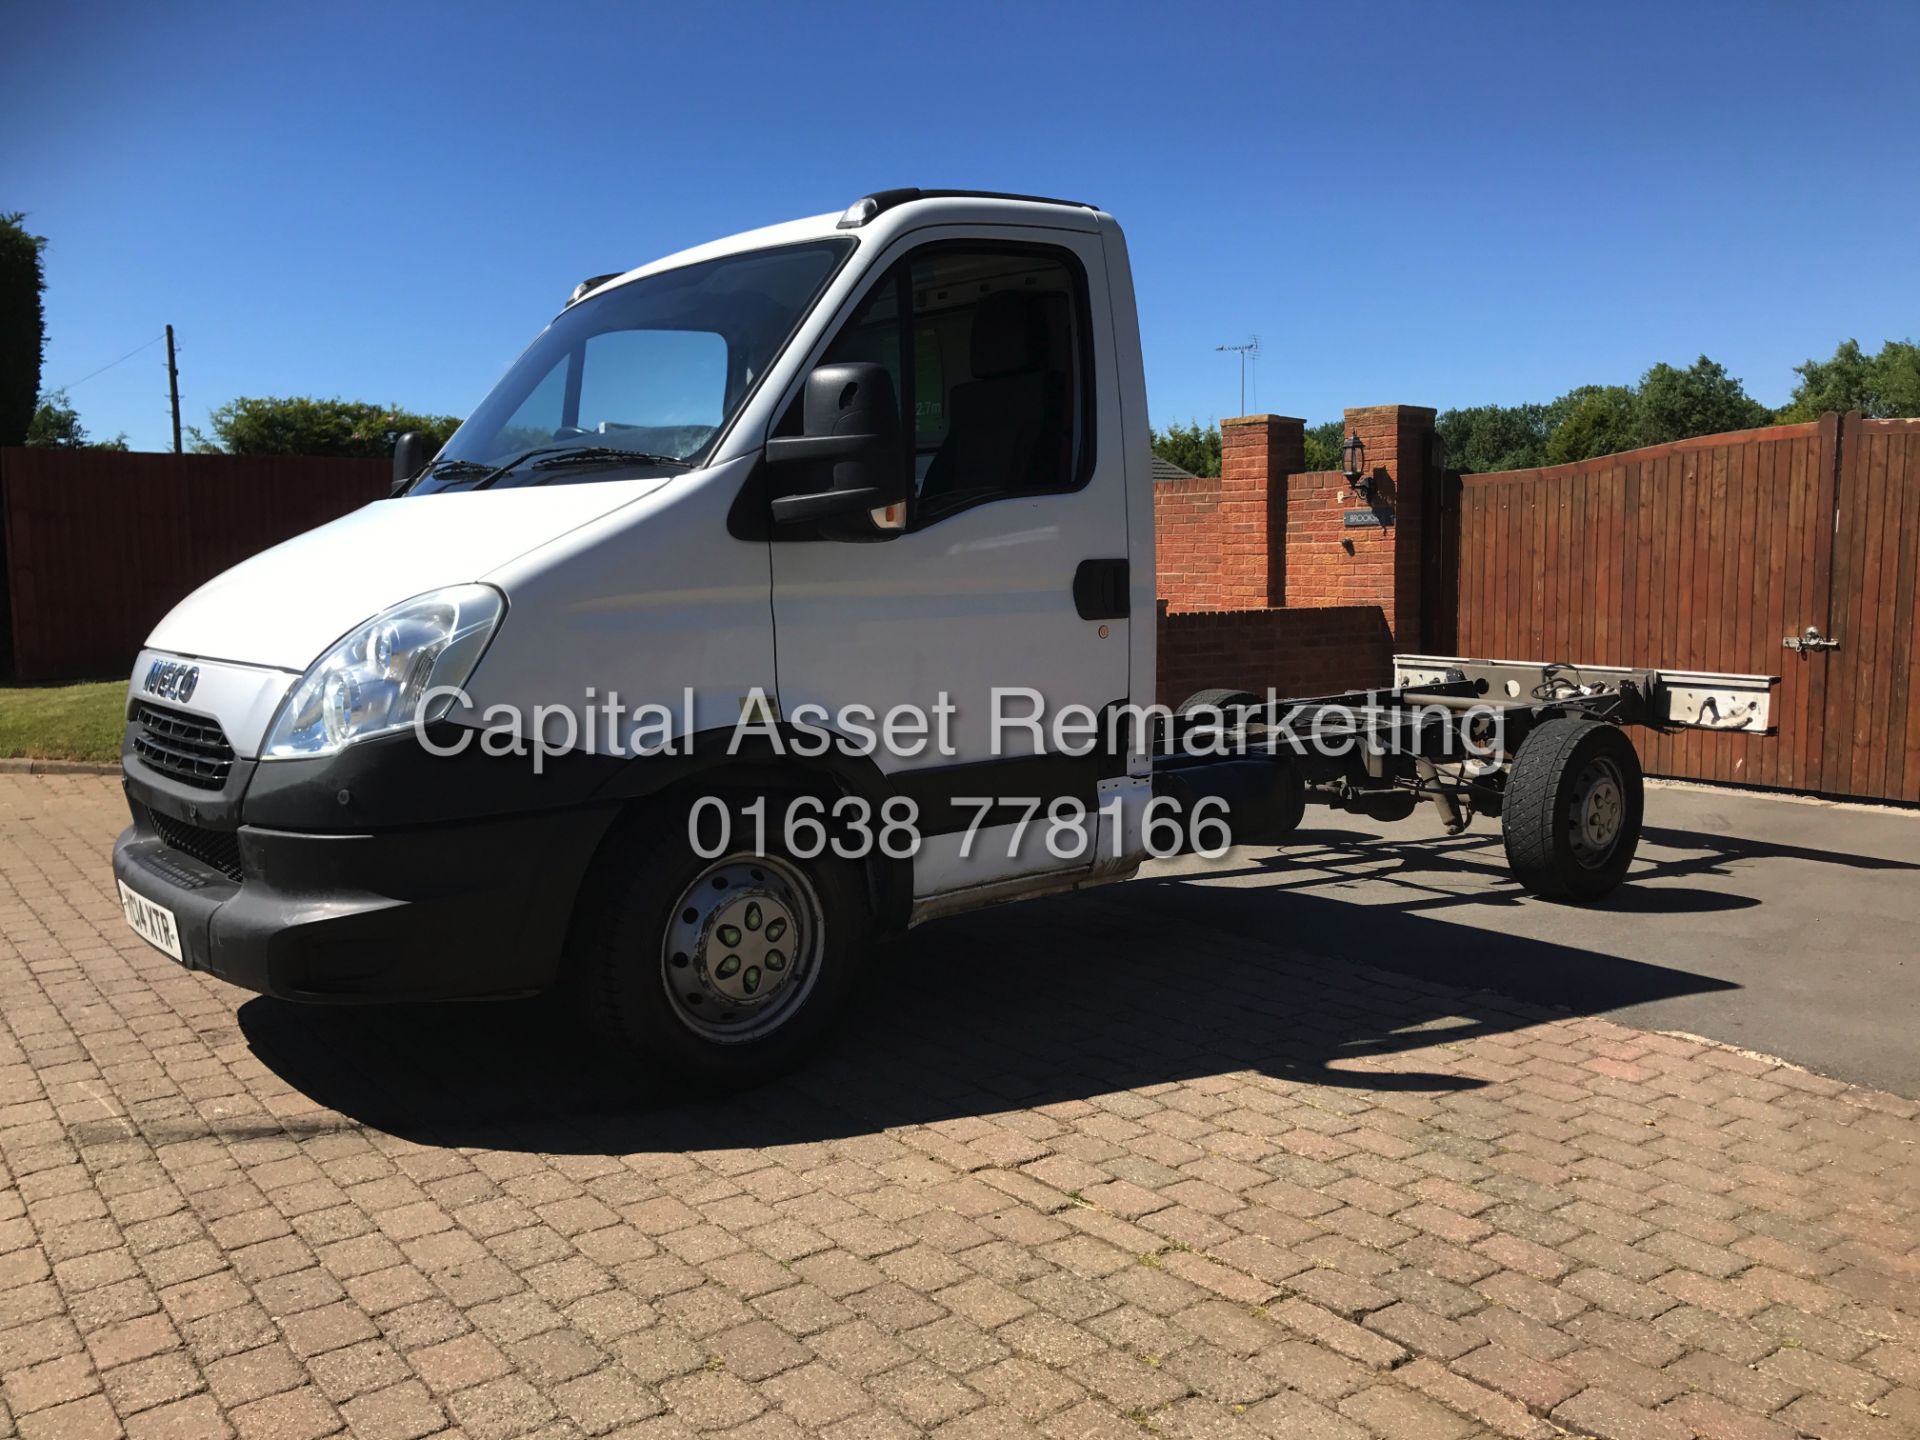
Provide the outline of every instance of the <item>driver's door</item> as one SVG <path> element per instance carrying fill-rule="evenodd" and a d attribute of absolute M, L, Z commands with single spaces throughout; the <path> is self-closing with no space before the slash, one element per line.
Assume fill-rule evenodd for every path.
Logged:
<path fill-rule="evenodd" d="M 882 747 L 873 759 L 917 809 L 916 899 L 1028 877 L 1071 877 L 1116 843 L 1087 818 L 1126 765 L 1100 736 L 1083 755 L 1084 725 L 1059 742 L 1050 721 L 1065 706 L 1095 715 L 1128 699 L 1127 519 L 1117 384 L 1099 358 L 1113 353 L 1099 236 L 1070 231 L 985 227 L 918 232 L 902 240 L 854 299 L 815 362 L 868 361 L 887 366 L 901 398 L 911 490 L 902 532 L 862 544 L 773 532 L 773 600 L 780 709 L 789 718 L 806 702 L 836 713 L 853 704 L 879 715 L 905 704 L 944 721 L 949 753 L 896 754 Z M 994 723 L 997 690 L 1003 720 L 1044 707 L 1039 737 L 1027 726 Z"/>

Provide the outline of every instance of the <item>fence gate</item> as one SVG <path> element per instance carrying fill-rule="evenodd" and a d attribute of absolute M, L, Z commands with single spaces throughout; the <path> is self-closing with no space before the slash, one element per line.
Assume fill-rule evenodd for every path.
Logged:
<path fill-rule="evenodd" d="M 1920 625 L 1920 425 L 1920 420 L 1865 420 L 1849 414 L 1839 434 L 1838 487 L 1833 531 L 1831 599 L 1823 632 L 1838 648 L 1803 651 L 1798 664 L 1824 668 L 1825 696 L 1820 789 L 1832 793 L 1920 802 L 1920 653 L 1915 644 L 1915 628 Z"/>
<path fill-rule="evenodd" d="M 1871 798 L 1920 801 L 1920 503 L 1920 421 L 1874 421 L 1828 415 L 1818 422 L 1707 437 L 1545 469 L 1464 477 L 1458 496 L 1457 649 L 1469 655 L 1779 674 L 1774 737 L 1689 732 L 1644 738 L 1643 755 L 1650 773 Z"/>

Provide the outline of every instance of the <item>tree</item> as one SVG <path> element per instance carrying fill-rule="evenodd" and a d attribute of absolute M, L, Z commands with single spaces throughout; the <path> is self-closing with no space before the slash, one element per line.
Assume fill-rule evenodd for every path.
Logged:
<path fill-rule="evenodd" d="M 456 417 L 420 415 L 389 405 L 305 397 L 240 397 L 216 409 L 209 415 L 210 438 L 196 427 L 191 430 L 195 452 L 243 455 L 286 455 L 384 457 L 391 455 L 398 435 L 411 429 L 427 433 L 436 449 L 461 423 Z"/>
<path fill-rule="evenodd" d="M 1546 407 L 1535 403 L 1515 406 L 1486 405 L 1446 410 L 1436 417 L 1436 429 L 1446 445 L 1449 467 L 1467 474 L 1531 468 L 1542 464 L 1547 432 Z"/>
<path fill-rule="evenodd" d="M 1636 415 L 1636 395 L 1631 386 L 1582 386 L 1548 405 L 1550 427 L 1543 449 L 1543 464 L 1558 464 L 1614 453 L 1632 447 Z"/>
<path fill-rule="evenodd" d="M 112 440 L 92 441 L 63 390 L 43 396 L 33 415 L 24 440 L 25 445 L 33 447 L 127 451 L 128 447 L 124 432 Z"/>
<path fill-rule="evenodd" d="M 1878 355 L 1868 357 L 1853 338 L 1840 343 L 1831 359 L 1822 362 L 1811 359 L 1794 368 L 1801 379 L 1777 418 L 1784 422 L 1812 420 L 1828 410 L 1843 413 L 1855 409 L 1868 418 L 1920 417 L 1920 348 L 1909 341 L 1886 341 Z"/>
<path fill-rule="evenodd" d="M 37 406 L 45 346 L 43 238 L 29 233 L 23 228 L 24 213 L 0 214 L 0 447 L 24 443 Z"/>
<path fill-rule="evenodd" d="M 1738 379 L 1729 375 L 1724 366 L 1703 355 L 1685 371 L 1663 363 L 1656 364 L 1643 375 L 1634 402 L 1633 445 L 1642 446 L 1763 426 L 1773 421 L 1772 411 L 1747 395 Z"/>
<path fill-rule="evenodd" d="M 1341 449 L 1345 439 L 1345 426 L 1342 420 L 1333 420 L 1307 429 L 1305 433 L 1305 467 L 1307 471 L 1330 471 L 1340 469 L 1343 463 Z"/>
<path fill-rule="evenodd" d="M 1204 431 L 1195 420 L 1190 420 L 1186 426 L 1169 425 L 1165 431 L 1152 431 L 1152 449 L 1155 454 L 1197 476 L 1218 476 L 1221 471 L 1221 435 L 1217 424 L 1211 424 Z"/>

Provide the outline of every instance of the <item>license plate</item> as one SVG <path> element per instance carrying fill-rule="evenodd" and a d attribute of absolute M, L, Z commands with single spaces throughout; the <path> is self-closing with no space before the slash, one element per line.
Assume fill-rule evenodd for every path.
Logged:
<path fill-rule="evenodd" d="M 126 922 L 138 935 L 176 960 L 185 963 L 175 917 L 172 911 L 135 893 L 123 882 L 118 883 Z"/>

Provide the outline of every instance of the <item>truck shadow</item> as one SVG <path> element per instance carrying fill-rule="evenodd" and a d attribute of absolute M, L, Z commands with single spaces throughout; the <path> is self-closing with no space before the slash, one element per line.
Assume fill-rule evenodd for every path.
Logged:
<path fill-rule="evenodd" d="M 254 1053 L 293 1088 L 354 1120 L 422 1143 L 561 1153 L 619 1154 L 808 1143 L 1070 1101 L 1237 1072 L 1252 1072 L 1276 1093 L 1297 1086 L 1445 1095 L 1488 1083 L 1467 1042 L 1558 1018 L 1735 986 L 1723 981 L 1541 940 L 1454 925 L 1395 903 L 1360 905 L 1292 889 L 1286 852 L 1236 852 L 1220 875 L 1248 856 L 1267 875 L 1251 887 L 1204 883 L 1214 877 L 1158 875 L 1108 889 L 986 911 L 922 927 L 875 962 L 843 1025 L 821 1054 L 789 1077 L 744 1093 L 708 1095 L 651 1085 L 588 1055 L 577 1026 L 556 1001 L 332 1011 L 256 998 L 239 1009 L 239 1024 Z M 1471 863 L 1443 842 L 1397 850 L 1408 870 Z"/>

